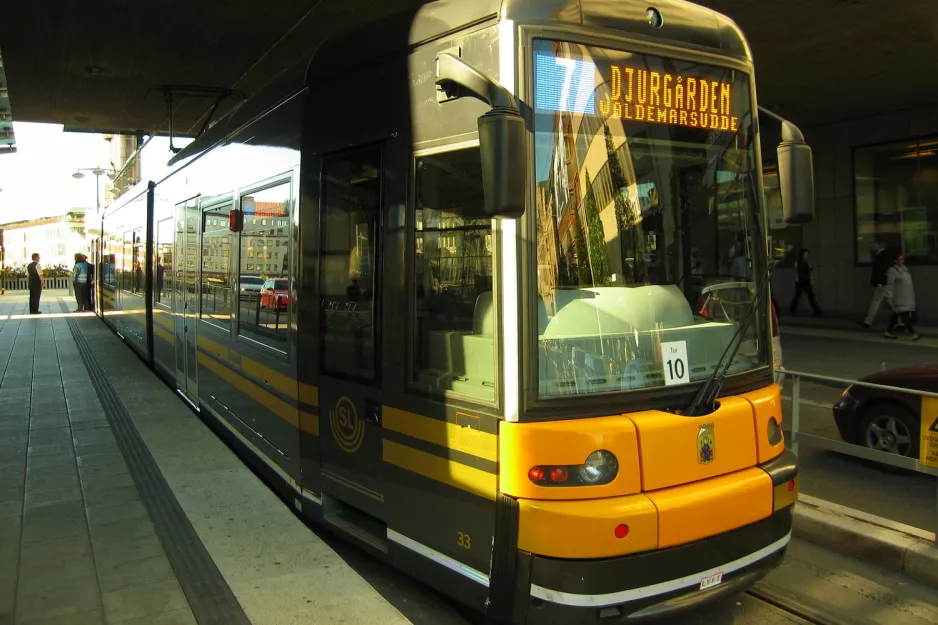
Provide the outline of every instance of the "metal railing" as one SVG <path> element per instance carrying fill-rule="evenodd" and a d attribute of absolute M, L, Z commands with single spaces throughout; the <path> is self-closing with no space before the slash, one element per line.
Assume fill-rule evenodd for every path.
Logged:
<path fill-rule="evenodd" d="M 791 425 L 790 448 L 797 456 L 799 445 L 801 444 L 896 467 L 938 477 L 938 468 L 928 466 L 921 463 L 920 458 L 915 458 L 870 448 L 801 431 L 801 385 L 802 379 L 821 383 L 827 386 L 862 387 L 910 396 L 927 397 L 938 399 L 938 394 L 919 390 L 795 371 L 779 367 L 778 371 L 783 373 L 792 382 L 791 395 Z M 909 435 L 921 437 L 921 426 L 919 430 Z M 935 541 L 938 545 L 938 531 L 935 531 Z M 919 419 L 925 418 L 920 409 Z M 938 507 L 936 507 L 936 518 L 938 518 Z"/>
<path fill-rule="evenodd" d="M 8 278 L 4 279 L 0 279 L 0 287 L 4 288 L 9 291 L 24 291 L 28 290 L 28 278 Z M 70 289 L 72 281 L 70 277 L 64 276 L 50 277 L 45 278 L 45 289 Z"/>

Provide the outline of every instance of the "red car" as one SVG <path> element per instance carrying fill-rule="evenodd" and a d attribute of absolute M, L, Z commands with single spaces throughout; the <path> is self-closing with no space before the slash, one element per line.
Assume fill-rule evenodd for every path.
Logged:
<path fill-rule="evenodd" d="M 288 279 L 268 279 L 264 284 L 260 290 L 261 300 L 260 304 L 261 308 L 273 308 L 286 311 L 289 299 L 288 284 Z"/>

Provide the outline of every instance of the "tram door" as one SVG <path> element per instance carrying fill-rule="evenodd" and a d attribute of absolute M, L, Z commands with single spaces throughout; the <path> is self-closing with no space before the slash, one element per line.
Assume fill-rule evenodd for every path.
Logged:
<path fill-rule="evenodd" d="M 324 494 L 354 507 L 377 519 L 384 520 L 384 500 L 381 476 L 383 438 L 380 387 L 379 344 L 376 333 L 380 320 L 380 280 L 381 149 L 376 147 L 326 156 L 322 160 L 322 172 L 319 280 L 320 304 L 319 332 L 321 337 L 319 394 L 323 487 Z"/>
<path fill-rule="evenodd" d="M 199 243 L 201 228 L 199 198 L 197 197 L 176 205 L 176 215 L 175 259 L 179 259 L 174 266 L 174 286 L 173 307 L 175 322 L 176 376 L 177 387 L 194 404 L 198 405 L 197 337 L 196 331 L 199 314 L 201 250 Z"/>

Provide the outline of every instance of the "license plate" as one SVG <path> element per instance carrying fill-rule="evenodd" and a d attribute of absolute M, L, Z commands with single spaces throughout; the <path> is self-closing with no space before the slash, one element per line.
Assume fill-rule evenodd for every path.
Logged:
<path fill-rule="evenodd" d="M 721 572 L 702 579 L 700 583 L 699 589 L 704 590 L 718 585 L 722 583 L 722 579 L 723 573 Z"/>

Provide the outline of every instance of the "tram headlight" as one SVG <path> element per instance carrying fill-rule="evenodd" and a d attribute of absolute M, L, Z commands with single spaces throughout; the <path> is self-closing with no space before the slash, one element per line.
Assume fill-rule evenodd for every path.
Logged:
<path fill-rule="evenodd" d="M 529 479 L 538 486 L 586 486 L 607 484 L 615 478 L 618 472 L 618 461 L 614 454 L 605 450 L 599 450 L 591 453 L 582 465 L 539 465 L 531 468 L 528 473 Z"/>
<path fill-rule="evenodd" d="M 609 483 L 617 475 L 618 469 L 618 463 L 616 457 L 610 452 L 603 450 L 598 450 L 590 454 L 583 465 L 580 466 L 578 471 L 580 479 L 585 483 L 591 485 L 596 485 Z"/>

